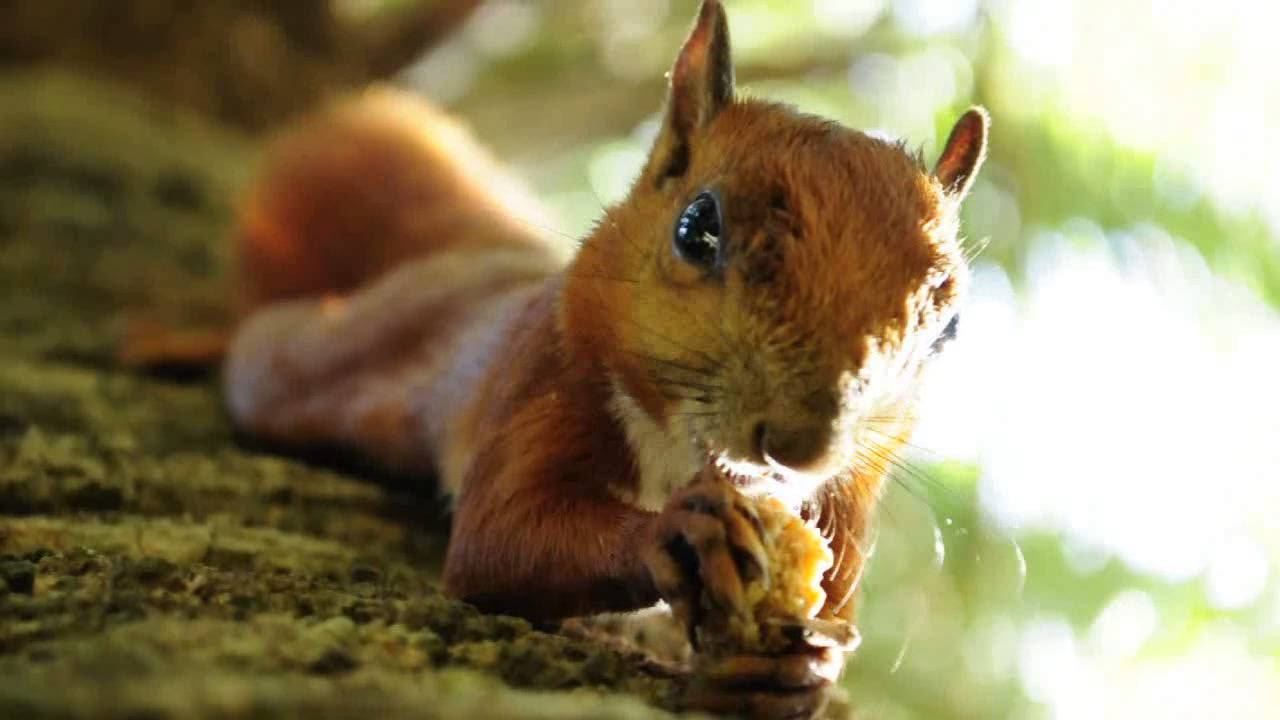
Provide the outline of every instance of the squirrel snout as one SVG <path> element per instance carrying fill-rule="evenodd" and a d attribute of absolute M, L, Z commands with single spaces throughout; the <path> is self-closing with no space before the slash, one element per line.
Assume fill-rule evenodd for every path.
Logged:
<path fill-rule="evenodd" d="M 753 450 L 770 465 L 777 468 L 805 474 L 821 474 L 828 469 L 834 459 L 834 433 L 830 422 L 804 422 L 797 424 L 785 424 L 765 419 L 756 423 L 752 432 Z"/>

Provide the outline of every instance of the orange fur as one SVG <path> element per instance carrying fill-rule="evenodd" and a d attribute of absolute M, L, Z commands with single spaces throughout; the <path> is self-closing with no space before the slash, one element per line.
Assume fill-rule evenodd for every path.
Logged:
<path fill-rule="evenodd" d="M 501 208 L 526 197 L 497 175 L 465 138 L 435 112 L 386 92 L 367 96 L 303 124 L 279 140 L 245 206 L 238 237 L 248 317 L 233 343 L 226 367 L 228 403 L 241 426 L 281 442 L 340 442 L 405 470 L 439 473 L 456 506 L 445 570 L 446 589 L 489 609 L 545 619 L 652 604 L 658 594 L 639 551 L 655 540 L 655 521 L 666 497 L 710 460 L 731 467 L 750 492 L 778 493 L 829 531 L 838 561 L 827 577 L 827 616 L 850 618 L 862 560 L 860 548 L 891 455 L 909 434 L 915 381 L 964 290 L 968 271 L 957 235 L 959 203 L 982 159 L 987 121 L 981 112 L 966 113 L 932 174 L 899 146 L 771 103 L 733 97 L 726 22 L 718 2 L 708 0 L 673 73 L 666 118 L 648 163 L 628 197 L 608 213 L 571 261 Z M 672 252 L 672 231 L 683 208 L 704 190 L 716 193 L 723 215 L 724 262 L 713 271 L 696 267 Z"/>
<path fill-rule="evenodd" d="M 285 299 L 351 291 L 415 256 L 456 247 L 539 244 L 529 225 L 542 221 L 537 204 L 515 180 L 506 176 L 460 125 L 421 102 L 388 89 L 374 89 L 292 126 L 269 144 L 260 176 L 242 201 L 236 244 L 241 284 L 240 298 L 247 310 Z"/>

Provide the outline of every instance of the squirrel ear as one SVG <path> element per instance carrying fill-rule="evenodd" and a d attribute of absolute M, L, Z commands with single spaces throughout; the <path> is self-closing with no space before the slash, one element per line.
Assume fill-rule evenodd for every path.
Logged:
<path fill-rule="evenodd" d="M 681 175 L 689 165 L 690 139 L 695 131 L 709 124 L 724 106 L 732 100 L 734 89 L 734 73 L 731 58 L 727 20 L 720 0 L 704 0 L 695 25 L 688 37 L 669 75 L 670 89 L 664 120 L 646 172 L 657 185 L 666 178 Z"/>
<path fill-rule="evenodd" d="M 989 115 L 983 107 L 972 107 L 955 124 L 934 169 L 933 174 L 941 183 L 945 191 L 958 199 L 963 198 L 968 191 L 986 156 Z"/>

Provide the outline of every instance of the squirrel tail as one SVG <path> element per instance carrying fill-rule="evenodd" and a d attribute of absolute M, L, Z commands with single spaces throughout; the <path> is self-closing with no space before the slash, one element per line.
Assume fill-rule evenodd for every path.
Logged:
<path fill-rule="evenodd" d="M 387 88 L 376 88 L 340 102 L 283 130 L 266 148 L 259 173 L 244 195 L 234 236 L 239 308 L 244 314 L 274 301 L 345 294 L 407 260 L 453 247 L 546 244 L 545 234 L 536 231 L 548 224 L 528 190 L 501 169 L 463 128 L 419 99 Z"/>
<path fill-rule="evenodd" d="M 463 128 L 423 101 L 403 92 L 377 87 L 339 101 L 282 129 L 267 143 L 257 173 L 242 196 L 233 233 L 236 282 L 234 310 L 242 317 L 268 304 L 287 300 L 345 295 L 407 260 L 449 248 L 549 244 L 545 230 L 551 224 L 523 185 L 505 173 Z M 209 368 L 223 359 L 235 330 L 229 327 L 175 327 L 136 318 L 127 327 L 116 354 L 124 365 L 141 368 Z"/>

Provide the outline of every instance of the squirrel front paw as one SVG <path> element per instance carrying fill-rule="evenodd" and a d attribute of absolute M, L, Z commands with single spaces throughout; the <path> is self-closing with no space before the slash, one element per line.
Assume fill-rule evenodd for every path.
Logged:
<path fill-rule="evenodd" d="M 703 473 L 691 484 L 671 497 L 657 519 L 653 535 L 643 550 L 645 563 L 655 587 L 689 635 L 691 644 L 697 649 L 697 628 L 706 609 L 702 599 L 707 598 L 717 611 L 736 614 L 747 613 L 744 583 L 768 574 L 768 558 L 762 540 L 763 528 L 756 512 L 733 488 L 712 473 Z"/>
<path fill-rule="evenodd" d="M 761 720 L 772 720 L 816 717 L 826 708 L 843 665 L 844 653 L 840 648 L 799 645 L 785 652 L 767 655 L 750 654 L 702 658 L 695 672 L 695 679 L 688 689 L 684 704 L 689 709 Z"/>
<path fill-rule="evenodd" d="M 654 585 L 685 630 L 695 651 L 690 685 L 684 699 L 685 708 L 762 719 L 813 717 L 823 710 L 844 663 L 844 652 L 856 644 L 856 632 L 849 624 L 811 616 L 821 597 L 814 588 L 830 561 L 824 541 L 775 502 L 744 496 L 712 468 L 707 468 L 689 486 L 672 496 L 658 517 L 644 549 L 644 560 Z"/>

